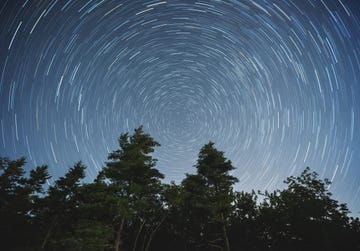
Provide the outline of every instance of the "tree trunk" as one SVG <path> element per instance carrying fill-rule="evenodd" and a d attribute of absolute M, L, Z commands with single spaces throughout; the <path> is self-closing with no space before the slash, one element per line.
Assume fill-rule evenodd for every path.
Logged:
<path fill-rule="evenodd" d="M 116 233 L 116 236 L 114 246 L 115 244 L 114 250 L 117 251 L 121 251 L 122 249 L 122 232 L 125 219 L 123 217 L 120 224 L 120 225 Z"/>
<path fill-rule="evenodd" d="M 43 241 L 41 247 L 42 250 L 44 250 L 49 238 L 54 226 L 55 226 L 57 220 L 57 216 L 55 216 L 49 228 Z"/>
<path fill-rule="evenodd" d="M 147 242 L 147 244 L 145 248 L 145 251 L 148 251 L 152 240 L 155 234 L 161 225 L 164 221 L 166 217 L 163 217 L 161 221 L 159 223 L 151 233 Z"/>
<path fill-rule="evenodd" d="M 228 239 L 226 227 L 225 222 L 224 216 L 222 214 L 221 218 L 222 216 L 222 232 L 224 243 L 224 250 L 226 251 L 230 251 L 229 239 Z"/>
<path fill-rule="evenodd" d="M 145 224 L 145 220 L 142 220 L 141 218 L 141 224 L 140 226 L 134 242 L 133 251 L 136 251 L 138 240 L 143 228 L 144 224 Z"/>

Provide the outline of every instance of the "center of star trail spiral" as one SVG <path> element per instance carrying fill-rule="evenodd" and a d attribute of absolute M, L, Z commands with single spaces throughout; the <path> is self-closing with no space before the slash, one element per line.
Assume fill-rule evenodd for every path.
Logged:
<path fill-rule="evenodd" d="M 333 181 L 331 191 L 342 201 L 348 202 L 355 214 L 360 210 L 360 172 L 358 165 L 360 158 L 360 104 L 359 60 L 360 56 L 360 4 L 350 0 L 271 1 L 267 0 L 248 1 L 135 1 L 96 0 L 40 1 L 7 1 L 1 3 L 0 84 L 1 155 L 12 157 L 26 156 L 31 165 L 48 164 L 54 177 L 62 174 L 74 161 L 83 160 L 88 167 L 88 175 L 92 179 L 101 168 L 109 151 L 117 149 L 117 136 L 140 125 L 163 145 L 155 153 L 159 168 L 166 176 L 166 180 L 181 180 L 186 172 L 192 172 L 200 147 L 211 139 L 237 167 L 233 174 L 239 178 L 238 189 L 270 190 L 281 187 L 285 177 L 297 174 L 307 166 Z"/>

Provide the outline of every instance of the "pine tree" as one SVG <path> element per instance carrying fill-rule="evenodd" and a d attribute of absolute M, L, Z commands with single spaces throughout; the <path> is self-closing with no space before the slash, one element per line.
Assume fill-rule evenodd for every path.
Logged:
<path fill-rule="evenodd" d="M 0 158 L 0 233 L 1 247 L 7 250 L 24 250 L 25 247 L 29 249 L 37 244 L 38 240 L 38 222 L 39 218 L 37 214 L 38 201 L 43 192 L 43 186 L 48 178 L 50 178 L 47 166 L 40 166 L 33 170 L 32 169 L 27 177 L 24 167 L 26 162 L 24 157 L 16 160 L 12 160 L 5 158 Z"/>
<path fill-rule="evenodd" d="M 222 241 L 225 251 L 230 251 L 227 229 L 230 220 L 229 218 L 233 210 L 234 193 L 232 187 L 239 179 L 230 175 L 229 172 L 234 170 L 231 161 L 226 159 L 223 152 L 216 149 L 213 142 L 210 142 L 201 148 L 196 165 L 197 175 L 187 175 L 182 184 L 183 188 L 184 208 L 193 215 L 188 215 L 193 223 L 198 222 L 192 226 L 197 226 L 198 229 L 193 229 L 200 232 L 201 245 L 212 247 L 220 245 L 218 240 L 219 236 Z"/>
<path fill-rule="evenodd" d="M 122 249 L 124 245 L 123 240 L 123 230 L 127 222 L 131 230 L 136 232 L 132 249 L 136 249 L 139 241 L 140 236 L 142 233 L 142 243 L 147 243 L 137 248 L 146 249 L 149 246 L 154 233 L 157 229 L 156 224 L 160 224 L 161 220 L 155 223 L 151 216 L 156 215 L 156 212 L 161 209 L 161 204 L 159 200 L 159 193 L 161 189 L 161 185 L 160 180 L 165 177 L 155 168 L 157 160 L 150 155 L 156 147 L 161 145 L 148 134 L 144 133 L 142 126 L 135 130 L 133 135 L 129 136 L 128 133 L 122 134 L 119 139 L 119 143 L 120 149 L 114 151 L 109 155 L 109 159 L 99 176 L 99 180 L 106 182 L 112 187 L 119 200 L 119 209 L 114 221 L 115 235 L 114 247 L 116 251 Z M 138 230 L 133 229 L 135 224 Z"/>
<path fill-rule="evenodd" d="M 41 211 L 41 216 L 45 230 L 42 237 L 41 249 L 59 250 L 60 249 L 66 250 L 68 246 L 73 246 L 73 239 L 72 228 L 77 223 L 78 215 L 80 214 L 79 209 L 79 196 L 81 185 L 80 181 L 85 177 L 85 166 L 80 162 L 78 162 L 66 172 L 66 174 L 55 181 L 54 185 L 49 187 L 47 196 L 41 200 L 42 204 Z"/>

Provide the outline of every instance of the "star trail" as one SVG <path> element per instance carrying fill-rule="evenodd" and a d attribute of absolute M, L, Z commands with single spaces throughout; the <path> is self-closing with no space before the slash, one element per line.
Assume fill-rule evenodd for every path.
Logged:
<path fill-rule="evenodd" d="M 75 161 L 82 160 L 88 167 L 88 178 L 94 178 L 106 159 L 108 152 L 117 149 L 117 139 L 120 134 L 141 125 L 162 145 L 155 153 L 160 171 L 166 175 L 166 180 L 180 181 L 186 172 L 192 172 L 200 147 L 211 139 L 237 167 L 233 174 L 239 178 L 238 189 L 272 190 L 283 186 L 282 182 L 288 175 L 297 175 L 307 166 L 333 182 L 330 189 L 339 200 L 347 203 L 356 216 L 360 210 L 360 3 L 356 0 L 210 0 L 188 1 L 50 0 L 2 1 L 0 7 L 0 155 L 14 158 L 26 156 L 30 166 L 48 164 L 53 177 L 61 176 Z"/>

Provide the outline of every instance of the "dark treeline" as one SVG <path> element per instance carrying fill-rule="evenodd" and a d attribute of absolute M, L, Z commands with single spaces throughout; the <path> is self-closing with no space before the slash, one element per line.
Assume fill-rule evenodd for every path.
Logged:
<path fill-rule="evenodd" d="M 46 187 L 46 181 L 50 178 L 47 166 L 40 166 L 26 174 L 24 167 L 26 159 L 11 160 L 0 157 L 0 250 L 47 250 L 51 251 L 76 250 L 90 251 L 111 250 L 143 251 L 154 250 L 336 250 L 360 250 L 360 223 L 358 218 L 350 217 L 348 207 L 334 200 L 327 189 L 330 181 L 319 179 L 317 174 L 307 168 L 297 177 L 292 176 L 286 179 L 286 189 L 269 192 L 251 192 L 235 191 L 232 186 L 239 180 L 230 173 L 234 168 L 230 160 L 225 159 L 223 152 L 217 150 L 211 142 L 201 148 L 198 157 L 195 174 L 187 174 L 180 184 L 160 182 L 165 176 L 156 169 L 156 160 L 150 155 L 159 144 L 139 126 L 132 135 L 126 133 L 119 137 L 119 149 L 109 154 L 108 160 L 94 181 L 90 183 L 84 183 L 85 167 L 81 162 L 77 163 L 51 185 Z"/>

